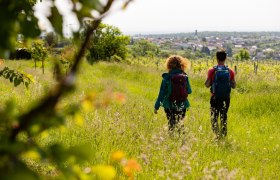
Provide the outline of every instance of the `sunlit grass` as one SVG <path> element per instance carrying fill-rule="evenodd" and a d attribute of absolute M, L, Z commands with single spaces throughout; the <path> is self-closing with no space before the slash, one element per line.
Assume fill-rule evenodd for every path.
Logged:
<path fill-rule="evenodd" d="M 94 92 L 103 97 L 102 93 L 120 92 L 125 94 L 125 104 L 119 103 L 114 103 L 103 108 L 84 111 L 81 114 L 85 122 L 83 126 L 78 126 L 73 119 L 69 117 L 65 128 L 57 128 L 48 132 L 48 136 L 40 136 L 37 141 L 43 146 L 56 142 L 60 142 L 68 147 L 83 143 L 89 145 L 89 149 L 92 153 L 84 167 L 109 163 L 111 153 L 121 150 L 131 157 L 137 158 L 142 166 L 142 171 L 138 174 L 137 179 L 204 179 L 219 178 L 224 179 L 228 178 L 247 179 L 251 178 L 262 179 L 279 179 L 280 159 L 280 149 L 279 145 L 280 133 L 278 129 L 280 122 L 280 96 L 279 92 L 280 84 L 275 74 L 279 65 L 270 65 L 271 70 L 261 68 L 257 75 L 251 70 L 252 63 L 238 63 L 237 89 L 232 91 L 231 105 L 228 115 L 228 138 L 216 142 L 211 131 L 210 122 L 209 102 L 210 96 L 209 90 L 203 85 L 208 67 L 202 63 L 192 62 L 192 68 L 188 72 L 193 91 L 189 98 L 191 107 L 186 116 L 184 123 L 186 130 L 185 136 L 170 136 L 167 130 L 167 121 L 162 108 L 157 115 L 153 114 L 153 106 L 158 93 L 161 81 L 162 65 L 157 71 L 154 64 L 148 66 L 107 63 L 98 63 L 91 66 L 83 64 L 77 79 L 77 88 L 74 93 L 65 97 L 59 106 L 67 107 L 71 102 L 81 102 L 87 93 Z M 19 111 L 25 110 L 29 103 L 41 97 L 55 82 L 53 78 L 51 69 L 43 76 L 40 69 L 34 70 L 30 61 L 6 61 L 4 64 L 9 66 L 19 68 L 35 76 L 36 82 L 26 91 L 23 86 L 15 88 L 5 80 L 1 79 L 0 89 L 2 93 L 1 98 L 2 102 L 14 97 L 19 106 Z M 197 66 L 204 66 L 199 70 L 193 70 Z M 47 170 L 43 167 L 40 171 Z"/>

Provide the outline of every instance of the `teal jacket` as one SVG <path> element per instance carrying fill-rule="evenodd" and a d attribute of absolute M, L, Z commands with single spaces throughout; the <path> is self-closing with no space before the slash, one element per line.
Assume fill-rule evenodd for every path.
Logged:
<path fill-rule="evenodd" d="M 161 83 L 160 89 L 158 97 L 154 106 L 154 107 L 157 111 L 161 105 L 165 109 L 167 109 L 172 108 L 170 109 L 175 109 L 176 107 L 169 102 L 169 97 L 171 93 L 170 76 L 170 75 L 174 74 L 178 74 L 185 73 L 181 70 L 175 69 L 176 70 L 172 70 L 168 73 L 163 73 L 162 75 L 163 79 Z M 187 83 L 187 87 L 188 94 L 191 94 L 192 92 L 191 86 L 190 85 L 189 78 L 186 78 Z M 187 98 L 186 101 L 179 107 L 184 106 L 181 108 L 189 108 L 190 104 Z"/>

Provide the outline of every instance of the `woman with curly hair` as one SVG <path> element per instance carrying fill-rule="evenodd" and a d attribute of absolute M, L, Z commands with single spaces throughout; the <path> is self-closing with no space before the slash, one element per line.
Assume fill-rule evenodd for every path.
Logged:
<path fill-rule="evenodd" d="M 165 112 L 167 117 L 168 121 L 169 130 L 172 131 L 185 116 L 186 110 L 190 105 L 187 96 L 192 92 L 190 84 L 189 79 L 185 71 L 188 65 L 188 61 L 182 57 L 177 55 L 171 55 L 166 61 L 166 68 L 168 73 L 162 73 L 162 81 L 158 97 L 154 106 L 154 112 L 156 115 L 160 106 L 163 106 Z M 178 128 L 181 129 L 182 126 Z"/>

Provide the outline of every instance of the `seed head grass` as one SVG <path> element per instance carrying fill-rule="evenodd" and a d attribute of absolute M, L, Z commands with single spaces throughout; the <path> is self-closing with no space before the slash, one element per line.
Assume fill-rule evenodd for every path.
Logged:
<path fill-rule="evenodd" d="M 136 179 L 255 179 L 279 179 L 280 159 L 280 133 L 278 129 L 280 125 L 279 119 L 280 115 L 280 86 L 279 79 L 273 74 L 278 70 L 270 70 L 260 65 L 258 75 L 251 72 L 251 64 L 238 64 L 239 70 L 236 77 L 237 87 L 231 94 L 231 102 L 228 114 L 228 136 L 218 141 L 214 140 L 214 135 L 211 129 L 210 116 L 210 91 L 203 86 L 208 68 L 204 63 L 201 69 L 193 70 L 195 62 L 191 62 L 193 67 L 187 70 L 192 88 L 193 93 L 189 95 L 190 107 L 183 122 L 185 129 L 182 135 L 176 133 L 172 135 L 168 132 L 167 119 L 162 108 L 156 116 L 153 112 L 153 106 L 158 94 L 164 68 L 157 69 L 150 66 L 132 65 L 100 62 L 93 65 L 83 64 L 78 76 L 76 91 L 62 99 L 57 108 L 66 108 L 73 103 L 81 103 L 79 118 L 84 121 L 78 125 L 72 117 L 67 118 L 66 126 L 55 128 L 40 136 L 36 139 L 43 147 L 58 142 L 69 148 L 78 144 L 87 144 L 92 155 L 88 159 L 84 167 L 93 167 L 94 172 L 104 165 L 114 178 L 119 172 L 106 165 L 111 163 L 113 158 L 120 163 L 124 155 L 132 158 L 124 167 L 128 177 L 137 170 Z M 0 89 L 2 93 L 1 98 L 2 102 L 13 99 L 17 102 L 19 112 L 24 111 L 29 107 L 30 102 L 37 102 L 55 82 L 51 68 L 43 75 L 39 69 L 30 69 L 30 62 L 22 61 L 6 61 L 5 65 L 12 67 L 18 67 L 34 76 L 37 81 L 27 90 L 22 87 L 14 87 L 5 80 L 1 79 Z M 45 175 L 46 167 L 38 169 Z M 108 104 L 102 104 L 105 98 L 109 98 Z"/>

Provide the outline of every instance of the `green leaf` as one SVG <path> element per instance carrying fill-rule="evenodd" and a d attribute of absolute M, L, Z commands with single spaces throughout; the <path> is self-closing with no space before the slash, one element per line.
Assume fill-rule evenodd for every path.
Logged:
<path fill-rule="evenodd" d="M 77 43 L 80 39 L 80 33 L 78 32 L 73 32 L 73 37 L 74 43 Z"/>
<path fill-rule="evenodd" d="M 91 9 L 96 9 L 97 10 L 101 8 L 102 7 L 100 1 L 96 0 L 81 0 L 81 2 L 83 5 L 84 6 L 85 6 Z"/>
<path fill-rule="evenodd" d="M 85 6 L 83 6 L 80 12 L 79 12 L 82 18 L 83 17 L 91 17 L 91 9 L 89 7 Z"/>
<path fill-rule="evenodd" d="M 14 159 L 12 160 L 12 159 L 10 160 L 14 162 L 12 168 L 1 169 L 0 174 L 1 179 L 15 179 L 13 180 L 25 179 L 34 180 L 39 179 L 39 176 L 36 174 L 31 170 L 22 162 L 18 160 L 16 160 L 16 164 Z"/>
<path fill-rule="evenodd" d="M 63 35 L 62 30 L 63 19 L 61 14 L 59 13 L 58 9 L 54 6 L 53 8 L 52 6 L 51 13 L 52 13 L 50 17 L 48 18 L 50 21 L 56 33 L 60 34 L 58 35 Z"/>
<path fill-rule="evenodd" d="M 9 79 L 11 75 L 11 72 L 8 72 L 6 75 L 6 79 Z"/>
<path fill-rule="evenodd" d="M 73 156 L 78 157 L 77 160 L 78 161 L 82 162 L 83 161 L 89 159 L 91 156 L 92 155 L 90 149 L 89 151 L 90 147 L 89 146 L 85 144 L 81 144 L 81 145 L 74 146 L 70 148 L 69 147 L 68 153 L 72 155 Z"/>
<path fill-rule="evenodd" d="M 41 32 L 38 26 L 38 20 L 34 18 L 30 19 L 32 20 L 28 20 L 26 19 L 25 21 L 21 22 L 21 30 L 22 34 L 26 37 L 37 37 L 39 36 Z"/>
<path fill-rule="evenodd" d="M 29 83 L 27 82 L 28 81 L 24 82 L 25 87 L 28 88 L 29 87 Z"/>
<path fill-rule="evenodd" d="M 13 82 L 15 75 L 13 73 L 9 79 L 11 83 Z"/>
<path fill-rule="evenodd" d="M 17 87 L 22 81 L 19 79 L 15 79 L 14 82 L 14 86 Z"/>

